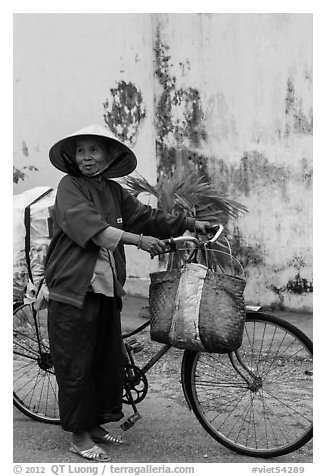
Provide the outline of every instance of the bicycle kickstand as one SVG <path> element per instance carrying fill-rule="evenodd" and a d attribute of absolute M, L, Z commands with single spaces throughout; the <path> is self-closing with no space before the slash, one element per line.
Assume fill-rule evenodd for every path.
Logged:
<path fill-rule="evenodd" d="M 126 395 L 134 411 L 134 414 L 133 414 L 125 421 L 120 425 L 123 431 L 126 431 L 132 427 L 140 418 L 141 420 L 141 416 L 138 411 L 135 403 L 129 388 L 126 388 Z"/>

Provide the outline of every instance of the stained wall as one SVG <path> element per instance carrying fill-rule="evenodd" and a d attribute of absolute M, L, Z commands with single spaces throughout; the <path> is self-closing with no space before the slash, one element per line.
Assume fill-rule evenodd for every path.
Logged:
<path fill-rule="evenodd" d="M 300 14 L 194 14 L 182 15 L 156 15 L 155 47 L 157 63 L 156 82 L 156 102 L 159 113 L 157 125 L 162 152 L 159 166 L 166 168 L 173 162 L 172 150 L 182 147 L 184 154 L 207 171 L 219 190 L 246 205 L 249 212 L 229 225 L 235 237 L 234 249 L 245 266 L 247 282 L 246 296 L 249 301 L 264 305 L 275 305 L 299 309 L 312 308 L 312 135 L 313 128 L 312 107 L 312 16 Z"/>
<path fill-rule="evenodd" d="M 14 187 L 15 193 L 37 185 L 56 186 L 61 174 L 53 169 L 47 161 L 47 149 L 66 133 L 95 122 L 106 123 L 134 149 L 139 159 L 138 171 L 154 182 L 157 170 L 171 167 L 179 150 L 189 160 L 201 165 L 220 191 L 248 206 L 248 213 L 228 225 L 235 236 L 234 245 L 245 266 L 248 281 L 246 295 L 248 301 L 264 305 L 277 305 L 298 309 L 312 309 L 312 14 L 16 14 L 14 25 L 14 165 L 19 166 L 30 163 L 39 167 L 39 172 L 29 173 L 29 179 Z M 133 249 L 128 251 L 128 289 L 146 295 L 148 272 L 157 265 Z"/>

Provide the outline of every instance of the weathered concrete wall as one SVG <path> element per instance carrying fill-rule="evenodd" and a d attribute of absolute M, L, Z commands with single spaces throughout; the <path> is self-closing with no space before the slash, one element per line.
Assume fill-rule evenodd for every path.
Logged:
<path fill-rule="evenodd" d="M 28 172 L 28 179 L 14 186 L 15 193 L 41 185 L 56 187 L 63 174 L 53 168 L 48 159 L 48 150 L 55 142 L 71 132 L 93 123 L 105 124 L 105 119 L 114 132 L 133 148 L 138 158 L 138 171 L 152 181 L 156 180 L 155 132 L 152 126 L 154 114 L 153 91 L 153 58 L 151 38 L 152 34 L 151 15 L 145 14 L 15 14 L 14 19 L 14 163 L 16 167 L 32 164 L 39 168 L 38 172 Z M 148 270 L 155 265 L 145 253 L 133 253 L 128 248 L 129 273 L 134 276 L 148 276 Z"/>
<path fill-rule="evenodd" d="M 15 88 L 14 131 L 14 163 L 17 167 L 30 163 L 39 167 L 39 172 L 29 174 L 29 179 L 15 187 L 15 193 L 37 185 L 56 185 L 61 176 L 47 161 L 48 148 L 63 135 L 93 122 L 105 122 L 133 147 L 139 159 L 138 171 L 154 182 L 157 168 L 169 168 L 174 158 L 173 151 L 181 148 L 192 161 L 200 163 L 219 189 L 248 207 L 250 212 L 231 225 L 235 236 L 235 248 L 245 263 L 248 282 L 246 293 L 249 301 L 266 305 L 279 304 L 298 309 L 312 306 L 312 15 L 307 14 L 17 14 L 14 23 L 14 70 Z M 128 251 L 129 275 L 136 277 L 128 281 L 127 289 L 147 293 L 146 275 L 157 266 L 142 253 L 132 249 Z"/>
<path fill-rule="evenodd" d="M 282 305 L 292 308 L 312 308 L 312 16 L 300 14 L 201 14 L 175 15 L 156 15 L 155 41 L 157 62 L 156 103 L 160 113 L 158 125 L 159 141 L 168 149 L 186 147 L 192 155 L 191 160 L 206 164 L 209 173 L 218 188 L 247 206 L 250 212 L 231 225 L 235 236 L 235 250 L 245 264 L 248 282 L 246 296 L 249 301 L 265 305 Z M 164 168 L 169 167 L 169 155 L 162 153 L 161 164 Z"/>
<path fill-rule="evenodd" d="M 147 177 L 154 180 L 156 176 L 155 151 L 155 134 L 152 126 L 154 113 L 153 106 L 153 78 L 151 34 L 151 16 L 144 14 L 15 14 L 14 19 L 14 164 L 18 167 L 33 162 L 39 169 L 38 173 L 30 174 L 27 182 L 21 182 L 14 190 L 18 192 L 45 182 L 55 186 L 62 174 L 56 172 L 48 160 L 48 150 L 51 145 L 66 134 L 86 125 L 97 122 L 105 125 L 104 116 L 109 112 L 122 126 L 113 126 L 113 131 L 133 147 L 139 159 L 138 168 L 141 174 L 146 172 Z M 112 122 L 108 120 L 108 125 L 112 126 Z"/>

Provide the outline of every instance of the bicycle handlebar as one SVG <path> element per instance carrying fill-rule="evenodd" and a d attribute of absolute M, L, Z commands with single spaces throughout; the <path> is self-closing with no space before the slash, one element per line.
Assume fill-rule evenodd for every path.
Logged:
<path fill-rule="evenodd" d="M 195 237 L 191 236 L 181 236 L 164 240 L 163 241 L 171 250 L 175 247 L 175 243 L 180 242 L 192 242 L 196 244 L 197 247 L 201 244 L 207 245 L 209 243 L 215 243 L 223 231 L 224 227 L 220 223 L 219 225 L 207 226 L 206 224 L 205 229 L 205 230 L 207 234 L 213 234 L 214 232 L 214 236 L 208 240 L 206 242 L 202 243 Z"/>

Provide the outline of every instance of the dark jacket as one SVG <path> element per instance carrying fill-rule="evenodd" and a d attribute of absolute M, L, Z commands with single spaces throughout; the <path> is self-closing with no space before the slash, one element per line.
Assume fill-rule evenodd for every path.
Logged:
<path fill-rule="evenodd" d="M 66 175 L 60 182 L 58 186 L 53 216 L 53 237 L 49 247 L 45 270 L 45 278 L 49 291 L 49 299 L 67 303 L 81 308 L 91 280 L 100 248 L 93 243 L 92 237 L 110 225 L 133 233 L 153 236 L 162 239 L 183 234 L 190 224 L 188 219 L 181 215 L 171 215 L 143 204 L 116 182 L 102 177 L 99 181 L 93 178 Z M 123 243 L 119 243 L 114 251 L 114 255 L 117 271 L 118 289 L 124 285 L 126 277 L 126 263 Z"/>

